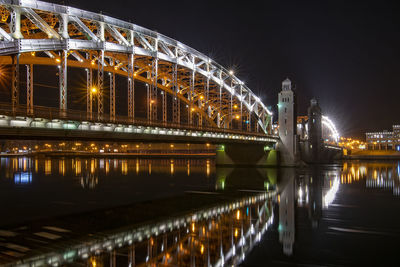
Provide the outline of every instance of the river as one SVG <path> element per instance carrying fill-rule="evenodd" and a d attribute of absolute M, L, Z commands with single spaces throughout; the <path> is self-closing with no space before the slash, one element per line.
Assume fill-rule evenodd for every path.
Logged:
<path fill-rule="evenodd" d="M 399 195 L 400 163 L 395 161 L 351 161 L 338 165 L 313 166 L 298 168 L 216 168 L 213 159 L 153 159 L 70 157 L 5 157 L 0 159 L 0 215 L 0 264 L 34 264 L 80 266 L 139 266 L 163 264 L 169 266 L 241 265 L 246 266 L 317 265 L 397 265 L 396 246 L 400 236 Z"/>

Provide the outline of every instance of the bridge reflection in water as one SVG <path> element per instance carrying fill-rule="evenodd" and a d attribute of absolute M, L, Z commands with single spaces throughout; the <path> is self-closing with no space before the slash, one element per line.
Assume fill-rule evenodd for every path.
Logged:
<path fill-rule="evenodd" d="M 173 218 L 154 224 L 146 225 L 136 229 L 111 235 L 102 240 L 83 244 L 61 255 L 47 256 L 47 263 L 63 262 L 68 255 L 77 262 L 84 264 L 88 263 L 94 266 L 126 266 L 157 265 L 161 264 L 177 266 L 221 266 L 225 264 L 237 264 L 243 260 L 248 250 L 261 240 L 262 235 L 273 221 L 272 204 L 273 193 L 263 193 L 255 196 L 241 198 L 234 201 Z"/>
<path fill-rule="evenodd" d="M 61 219 L 39 221 L 40 227 L 17 232 L 18 238 L 9 237 L 6 242 L 19 244 L 30 249 L 23 252 L 15 253 L 6 260 L 0 257 L 0 263 L 13 262 L 56 265 L 68 263 L 95 266 L 118 266 L 160 264 L 185 266 L 236 264 L 242 261 L 247 252 L 260 240 L 262 234 L 273 221 L 272 204 L 275 195 L 274 188 L 277 173 L 276 169 L 248 169 L 216 168 L 213 159 L 169 159 L 79 158 L 58 157 L 44 158 L 15 157 L 1 159 L 0 172 L 0 183 L 4 185 L 3 190 L 5 194 L 0 199 L 11 201 L 12 214 L 6 211 L 10 216 L 8 224 L 3 221 L 0 226 L 12 225 L 13 230 L 16 222 L 36 219 L 37 213 L 47 217 L 62 215 Z M 53 229 L 65 229 L 65 232 L 53 232 L 58 237 L 54 240 L 47 240 L 46 249 L 31 240 L 37 240 L 36 232 L 51 232 Z M 30 200 L 30 211 L 26 213 L 26 206 L 18 204 L 17 197 L 22 190 Z M 118 203 L 118 198 L 128 202 L 129 206 L 117 209 L 109 207 Z M 96 211 L 91 211 L 94 207 L 113 211 L 112 215 Z M 163 191 L 175 191 L 171 195 L 163 195 L 161 200 L 158 194 Z M 93 206 L 93 202 L 102 204 L 105 197 L 108 206 Z M 8 253 L 10 249 L 4 249 L 0 244 L 0 253 Z M 137 196 L 137 192 L 147 196 L 145 200 Z M 40 195 L 40 200 L 35 200 L 35 195 Z M 82 211 L 86 213 L 70 215 Z M 175 186 L 169 186 L 174 182 Z"/>
<path fill-rule="evenodd" d="M 105 213 L 90 213 L 76 218 L 67 214 L 68 223 L 50 221 L 43 224 L 66 229 L 70 232 L 58 233 L 60 239 L 48 243 L 47 249 L 40 251 L 32 242 L 18 243 L 33 237 L 21 235 L 15 240 L 10 236 L 6 241 L 26 246 L 32 250 L 4 262 L 44 263 L 52 265 L 69 264 L 89 266 L 126 266 L 163 265 L 185 266 L 236 265 L 244 260 L 251 264 L 251 250 L 260 240 L 263 233 L 271 226 L 271 233 L 276 233 L 276 239 L 270 238 L 263 242 L 277 246 L 284 256 L 301 253 L 303 242 L 309 242 L 301 232 L 305 226 L 320 233 L 340 227 L 323 218 L 343 207 L 337 204 L 337 195 L 348 192 L 357 197 L 351 189 L 355 186 L 388 190 L 394 195 L 399 195 L 400 162 L 345 162 L 343 166 L 277 169 L 215 168 L 212 160 L 164 159 L 160 160 L 87 158 L 1 158 L 0 182 L 4 185 L 13 183 L 18 188 L 30 189 L 35 183 L 48 186 L 48 181 L 43 179 L 55 180 L 53 190 L 60 190 L 59 182 L 63 182 L 63 189 L 75 199 L 80 199 L 79 191 L 89 195 L 97 194 L 95 198 L 104 198 L 103 191 L 95 193 L 109 177 L 119 183 L 125 179 L 131 181 L 127 191 L 117 188 L 118 194 L 128 194 L 138 203 L 123 209 L 110 208 L 115 212 L 104 217 Z M 161 191 L 173 190 L 167 185 L 174 179 L 177 183 L 195 178 L 200 183 L 181 188 L 176 192 L 183 197 L 178 198 L 176 194 L 167 199 L 153 200 L 144 206 L 133 194 L 149 186 L 141 186 L 145 181 L 134 177 L 145 177 L 153 183 L 161 183 Z M 158 194 L 158 189 L 153 186 L 144 194 Z M 76 233 L 86 237 L 83 242 L 76 239 Z M 72 189 L 65 188 L 65 180 L 74 185 Z M 107 191 L 108 196 L 112 202 L 116 196 Z M 50 232 L 49 228 L 42 227 L 39 231 Z M 209 187 L 204 187 L 204 181 L 209 181 Z M 44 208 L 32 206 L 38 210 Z M 73 206 L 74 211 L 79 206 Z M 152 213 L 145 209 L 152 209 Z"/>

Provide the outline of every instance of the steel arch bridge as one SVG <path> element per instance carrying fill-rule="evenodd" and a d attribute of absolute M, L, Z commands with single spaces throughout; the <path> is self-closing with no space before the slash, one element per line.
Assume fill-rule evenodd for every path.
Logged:
<path fill-rule="evenodd" d="M 34 115 L 37 108 L 33 104 L 33 78 L 35 65 L 58 66 L 59 94 L 59 113 L 61 118 L 68 118 L 69 112 L 67 100 L 68 91 L 67 78 L 69 68 L 81 68 L 86 74 L 86 120 L 92 121 L 113 122 L 118 121 L 115 98 L 116 92 L 116 74 L 127 78 L 127 95 L 128 109 L 127 120 L 131 123 L 138 123 L 140 119 L 135 116 L 135 81 L 144 82 L 147 86 L 146 118 L 141 120 L 148 123 L 159 122 L 165 125 L 172 124 L 182 128 L 189 127 L 231 130 L 271 135 L 272 114 L 256 95 L 240 80 L 234 74 L 203 54 L 175 40 L 137 25 L 107 16 L 71 7 L 32 0 L 0 0 L 0 63 L 11 66 L 12 77 L 11 86 L 11 108 L 14 112 L 21 109 L 19 102 L 20 84 L 20 65 L 26 65 L 26 83 L 27 97 L 25 110 L 27 116 Z M 97 101 L 97 111 L 94 110 L 93 99 Z M 106 97 L 110 102 L 105 105 Z"/>

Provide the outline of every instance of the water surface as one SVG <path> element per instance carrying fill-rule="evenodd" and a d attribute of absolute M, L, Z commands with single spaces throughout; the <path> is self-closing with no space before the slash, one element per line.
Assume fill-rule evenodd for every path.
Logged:
<path fill-rule="evenodd" d="M 244 265 L 249 266 L 287 266 L 294 265 L 317 266 L 398 266 L 398 244 L 400 240 L 400 201 L 399 197 L 400 189 L 400 162 L 395 161 L 363 162 L 344 162 L 343 166 L 315 166 L 300 170 L 288 169 L 282 171 L 280 179 L 280 202 L 275 206 L 276 219 L 273 225 L 264 236 L 260 244 L 253 249 L 246 259 Z"/>
<path fill-rule="evenodd" d="M 0 263 L 27 261 L 89 266 L 132 266 L 136 265 L 201 266 L 214 265 L 273 266 L 291 265 L 340 266 L 371 265 L 380 266 L 397 266 L 397 245 L 400 240 L 400 174 L 400 161 L 354 161 L 336 165 L 312 166 L 297 168 L 216 168 L 212 159 L 161 159 L 65 158 L 60 157 L 26 158 L 1 158 L 0 173 L 0 214 L 4 215 L 0 222 Z"/>

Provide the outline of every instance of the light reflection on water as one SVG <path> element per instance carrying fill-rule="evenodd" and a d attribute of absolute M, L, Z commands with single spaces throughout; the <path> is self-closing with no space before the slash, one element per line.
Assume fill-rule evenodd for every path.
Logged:
<path fill-rule="evenodd" d="M 204 181 L 212 180 L 212 188 L 206 188 L 210 191 L 224 192 L 231 188 L 241 190 L 253 183 L 256 190 L 268 189 L 278 194 L 276 198 L 270 195 L 266 198 L 246 201 L 242 199 L 230 202 L 225 206 L 216 206 L 199 210 L 198 213 L 186 213 L 182 218 L 172 217 L 154 224 L 145 225 L 141 228 L 136 228 L 110 236 L 101 243 L 80 244 L 73 254 L 59 254 L 60 258 L 73 260 L 85 265 L 108 266 L 112 261 L 114 266 L 143 265 L 170 265 L 168 266 L 238 264 L 261 238 L 261 234 L 272 222 L 273 214 L 277 215 L 273 225 L 277 230 L 277 240 L 261 240 L 261 242 L 277 242 L 283 255 L 288 256 L 296 255 L 295 244 L 298 233 L 296 212 L 304 214 L 313 231 L 320 228 L 324 214 L 330 212 L 337 207 L 337 200 L 346 188 L 356 186 L 373 190 L 382 190 L 395 196 L 399 196 L 400 178 L 400 162 L 346 162 L 341 166 L 316 166 L 299 169 L 290 168 L 274 169 L 245 169 L 215 168 L 213 161 L 208 159 L 200 160 L 170 159 L 155 160 L 137 159 L 75 158 L 32 159 L 28 158 L 2 158 L 0 168 L 3 180 L 24 186 L 35 183 L 35 179 L 55 176 L 73 178 L 68 179 L 89 193 L 99 187 L 104 177 L 148 177 L 160 175 L 159 182 L 169 178 L 182 178 L 181 182 L 193 176 Z M 163 191 L 166 187 L 169 182 L 162 185 Z M 140 180 L 136 186 L 144 181 Z M 54 261 L 61 260 L 55 257 Z"/>
<path fill-rule="evenodd" d="M 279 219 L 274 227 L 279 235 L 278 241 L 281 247 L 282 254 L 272 255 L 268 257 L 262 255 L 262 251 L 254 252 L 254 258 L 248 260 L 247 264 L 252 265 L 256 259 L 269 260 L 269 262 L 284 261 L 295 263 L 299 260 L 311 263 L 316 259 L 308 257 L 315 251 L 329 251 L 333 248 L 339 254 L 344 254 L 340 246 L 334 247 L 335 241 L 339 244 L 348 238 L 352 240 L 357 240 L 353 233 L 359 233 L 362 228 L 363 238 L 366 238 L 367 229 L 373 229 L 372 233 L 376 233 L 369 236 L 370 240 L 377 238 L 378 231 L 386 232 L 393 231 L 391 238 L 395 239 L 399 229 L 394 226 L 387 228 L 388 221 L 383 218 L 377 221 L 374 209 L 390 211 L 389 207 L 397 207 L 400 184 L 400 162 L 394 161 L 353 161 L 349 161 L 340 166 L 312 166 L 300 169 L 282 169 L 278 184 L 279 192 L 278 200 L 279 212 Z M 363 260 L 363 258 L 354 259 L 350 257 L 344 259 L 332 258 L 332 254 L 327 253 L 324 257 L 321 253 L 321 259 L 327 260 L 321 265 L 339 263 Z M 262 248 L 271 247 L 275 240 L 270 236 Z M 367 247 L 376 245 L 374 240 Z M 319 242 L 315 239 L 328 240 Z M 386 235 L 380 238 L 387 238 Z M 305 244 L 308 248 L 304 249 Z"/>
<path fill-rule="evenodd" d="M 165 220 L 105 236 L 100 240 L 93 240 L 71 247 L 65 251 L 42 255 L 26 262 L 34 265 L 45 262 L 54 266 L 68 262 L 78 265 L 93 266 L 214 266 L 237 265 L 244 260 L 247 253 L 260 241 L 262 236 L 273 222 L 274 218 L 272 209 L 273 205 L 274 193 L 270 192 L 247 197 L 238 198 L 227 203 L 217 205 L 176 217 L 172 217 Z"/>
<path fill-rule="evenodd" d="M 90 240 L 58 255 L 45 259 L 54 263 L 66 260 L 89 264 L 96 262 L 96 266 L 107 265 L 113 259 L 125 266 L 134 261 L 138 264 L 166 264 L 186 265 L 196 261 L 196 265 L 239 263 L 250 248 L 261 239 L 261 235 L 271 223 L 273 197 L 264 193 L 264 188 L 274 189 L 277 171 L 273 169 L 248 169 L 216 168 L 213 159 L 154 159 L 98 158 L 55 158 L 2 158 L 0 168 L 0 182 L 3 186 L 0 196 L 0 200 L 12 203 L 9 207 L 0 206 L 0 212 L 8 213 L 7 222 L 2 225 L 43 218 L 39 216 L 64 216 L 78 225 L 76 214 L 83 212 L 126 205 L 137 207 L 149 199 L 153 203 L 159 203 L 177 197 L 184 199 L 195 199 L 197 207 L 194 212 L 191 204 L 175 203 L 176 207 L 167 207 L 172 210 L 167 219 L 154 218 L 152 224 L 148 224 L 119 233 L 116 229 L 107 229 L 107 232 L 117 232 L 116 235 L 107 236 L 102 243 Z M 68 240 L 68 232 L 57 232 L 56 235 Z M 29 208 L 19 200 L 22 194 L 29 202 Z M 11 240 L 7 242 L 22 242 L 25 233 L 21 233 L 18 241 Z M 71 230 L 72 225 L 55 226 Z M 149 204 L 149 209 L 156 208 L 157 204 Z M 32 246 L 31 241 L 20 245 Z M 203 200 L 207 200 L 209 204 L 204 207 Z M 251 193 L 237 192 L 248 189 Z M 169 190 L 173 195 L 165 195 Z M 20 256 L 27 257 L 32 254 Z"/>
<path fill-rule="evenodd" d="M 0 172 L 5 179 L 15 178 L 15 184 L 28 184 L 33 182 L 33 174 L 49 176 L 59 175 L 57 176 L 79 177 L 82 187 L 94 189 L 98 183 L 99 176 L 118 175 L 126 176 L 134 174 L 137 175 L 152 175 L 154 172 L 171 176 L 184 174 L 190 177 L 192 173 L 198 175 L 204 175 L 204 177 L 209 177 L 215 173 L 214 163 L 212 159 L 161 159 L 129 159 L 87 158 L 50 158 L 9 157 L 0 159 Z M 17 179 L 22 173 L 23 179 Z M 30 179 L 25 179 L 26 175 Z"/>

